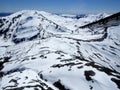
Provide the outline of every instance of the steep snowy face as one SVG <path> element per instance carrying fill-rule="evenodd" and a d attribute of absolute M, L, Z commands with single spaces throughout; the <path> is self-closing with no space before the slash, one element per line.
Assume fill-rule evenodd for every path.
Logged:
<path fill-rule="evenodd" d="M 1 31 L 0 40 L 0 89 L 3 90 L 119 90 L 120 88 L 120 26 L 111 27 L 106 30 L 102 28 L 101 29 L 97 29 L 93 31 L 88 29 L 78 29 L 74 28 L 73 30 L 66 29 L 62 23 L 65 23 L 69 29 L 71 24 L 73 28 L 74 26 L 73 22 L 77 21 L 76 24 L 80 22 L 82 26 L 87 20 L 87 23 L 92 21 L 91 18 L 95 20 L 100 16 L 96 15 L 90 15 L 79 19 L 67 18 L 55 15 L 41 11 L 21 11 L 10 16 L 2 18 L 0 22 L 0 33 Z M 10 42 L 17 42 L 14 40 L 19 40 L 24 38 L 27 41 L 17 44 L 10 44 Z M 70 19 L 72 21 L 70 25 Z M 65 21 L 69 21 L 66 24 Z M 11 34 L 9 38 L 7 37 Z M 35 39 L 30 39 L 34 37 Z M 9 42 L 5 40 L 9 40 Z"/>

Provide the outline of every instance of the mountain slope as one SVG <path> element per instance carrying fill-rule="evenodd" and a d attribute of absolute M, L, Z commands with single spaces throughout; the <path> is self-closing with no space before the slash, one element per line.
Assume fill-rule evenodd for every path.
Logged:
<path fill-rule="evenodd" d="M 120 26 L 112 27 L 107 29 L 107 36 L 100 40 L 104 35 L 105 29 L 98 29 L 93 32 L 93 31 L 87 29 L 83 30 L 79 29 L 73 30 L 66 29 L 64 26 L 60 26 L 60 24 L 51 19 L 52 15 L 48 18 L 43 12 L 38 12 L 38 10 L 36 15 L 35 12 L 37 11 L 21 11 L 10 16 L 2 18 L 2 23 L 5 23 L 0 27 L 1 35 L 1 39 L 0 37 L 1 42 L 0 49 L 0 86 L 1 90 L 102 90 L 120 90 L 120 35 L 119 30 Z M 17 43 L 13 39 L 20 39 L 25 37 L 26 41 Z M 28 38 L 35 36 L 37 33 L 38 34 L 37 38 L 31 39 Z M 47 33 L 48 34 L 42 34 L 39 29 Z M 14 22 L 13 18 L 18 17 Z M 6 31 L 6 29 L 9 25 L 9 30 Z M 86 20 L 84 16 L 81 20 Z M 8 34 L 12 34 L 8 39 Z M 58 25 L 59 29 L 55 27 Z M 18 15 L 22 15 L 19 18 Z M 85 17 L 90 20 L 89 17 Z M 10 21 L 12 23 L 10 26 Z M 94 19 L 97 19 L 98 15 L 97 17 Z M 64 20 L 68 21 L 64 18 Z M 61 16 L 55 16 L 60 17 Z M 48 26 L 48 28 L 45 27 Z M 16 37 L 13 36 L 16 35 Z M 56 19 L 57 22 L 57 18 Z"/>
<path fill-rule="evenodd" d="M 5 40 L 6 39 L 11 38 L 13 42 L 17 43 L 23 41 L 27 40 L 31 40 L 38 37 L 45 38 L 50 36 L 55 33 L 56 34 L 64 32 L 64 33 L 69 31 L 70 32 L 69 30 L 63 27 L 62 27 L 43 16 L 39 11 L 29 11 L 25 10 L 27 11 L 22 11 L 14 14 L 8 17 L 4 17 L 0 20 L 1 22 L 0 27 L 1 25 L 0 31 L 1 35 L 2 33 Z"/>

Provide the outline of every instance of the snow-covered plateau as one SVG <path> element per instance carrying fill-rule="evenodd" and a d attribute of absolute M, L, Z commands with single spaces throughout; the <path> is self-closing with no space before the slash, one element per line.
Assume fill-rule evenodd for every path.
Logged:
<path fill-rule="evenodd" d="M 106 31 L 104 28 L 100 28 L 93 30 L 87 29 L 81 29 L 78 27 L 100 19 L 108 16 L 108 14 L 86 15 L 76 19 L 74 15 L 63 14 L 61 15 L 53 14 L 42 11 L 23 10 L 23 11 L 18 12 L 6 17 L 0 17 L 0 90 L 120 90 L 120 26 L 109 27 Z"/>

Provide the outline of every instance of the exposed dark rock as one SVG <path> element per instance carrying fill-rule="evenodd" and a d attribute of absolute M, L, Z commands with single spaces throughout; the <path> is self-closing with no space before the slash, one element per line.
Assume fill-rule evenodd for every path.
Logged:
<path fill-rule="evenodd" d="M 92 70 L 87 70 L 89 71 L 84 71 L 84 73 L 86 80 L 91 81 L 89 80 L 94 80 L 90 77 L 93 76 L 95 76 L 95 72 Z"/>
<path fill-rule="evenodd" d="M 36 59 L 36 57 L 32 57 L 31 59 Z"/>
<path fill-rule="evenodd" d="M 40 58 L 44 59 L 48 57 L 44 55 L 40 55 Z"/>
<path fill-rule="evenodd" d="M 0 78 L 4 76 L 4 73 L 2 72 L 0 72 Z"/>
<path fill-rule="evenodd" d="M 0 70 L 2 70 L 4 66 L 3 67 L 4 62 L 0 62 Z"/>
<path fill-rule="evenodd" d="M 33 85 L 35 86 L 29 85 L 27 86 L 18 87 L 10 86 L 3 88 L 3 90 L 24 90 L 27 88 L 27 89 L 30 88 L 34 88 L 34 90 L 53 90 L 53 89 L 49 87 L 45 89 L 46 88 L 42 88 L 45 86 L 37 85 Z M 35 89 L 35 88 L 39 88 L 40 89 Z M 8 89 L 8 88 L 9 88 L 10 89 Z"/>
<path fill-rule="evenodd" d="M 43 79 L 43 75 L 41 74 L 39 75 L 41 79 Z"/>
<path fill-rule="evenodd" d="M 98 65 L 94 62 L 90 62 L 85 64 L 86 66 L 90 66 L 95 68 L 100 71 L 104 72 L 109 75 L 116 76 L 114 77 L 120 78 L 120 73 L 116 71 L 109 68 Z M 115 73 L 116 73 L 116 75 L 112 74 Z"/>
<path fill-rule="evenodd" d="M 111 80 L 115 83 L 116 83 L 117 86 L 120 90 L 120 79 L 111 78 Z"/>
<path fill-rule="evenodd" d="M 33 40 L 39 36 L 39 33 L 35 35 L 27 39 L 29 40 Z"/>
<path fill-rule="evenodd" d="M 23 14 L 19 14 L 18 16 L 13 17 L 12 22 L 14 23 L 16 20 L 17 19 L 21 17 L 22 15 Z"/>
<path fill-rule="evenodd" d="M 16 87 L 18 84 L 17 80 L 13 79 L 12 78 L 9 82 L 9 83 L 13 82 L 15 85 Z"/>
<path fill-rule="evenodd" d="M 62 85 L 60 80 L 59 80 L 54 83 L 52 84 L 60 90 L 68 90 L 70 89 L 66 89 L 64 85 Z"/>
<path fill-rule="evenodd" d="M 11 57 L 4 57 L 4 62 L 8 62 Z"/>
<path fill-rule="evenodd" d="M 61 57 L 56 58 L 59 59 L 61 59 Z"/>
<path fill-rule="evenodd" d="M 70 67 L 75 65 L 79 65 L 83 63 L 79 63 L 69 62 L 71 63 L 61 64 L 56 64 L 50 67 L 56 68 L 56 67 L 60 68 L 66 66 L 70 66 Z"/>
<path fill-rule="evenodd" d="M 6 57 L 8 56 L 1 58 L 0 59 L 0 60 L 3 59 L 3 61 L 0 61 L 0 69 L 1 71 L 4 67 L 3 63 L 4 65 L 4 63 L 8 62 L 11 57 Z"/>
<path fill-rule="evenodd" d="M 89 88 L 90 86 L 90 90 L 94 89 L 93 88 L 90 84 Z"/>
<path fill-rule="evenodd" d="M 83 66 L 79 66 L 76 68 L 80 69 L 84 67 Z"/>
<path fill-rule="evenodd" d="M 17 38 L 14 38 L 12 41 L 16 44 L 20 43 L 21 42 L 25 41 L 25 38 L 19 38 L 21 39 Z"/>
<path fill-rule="evenodd" d="M 5 75 L 10 74 L 16 72 L 20 72 L 21 74 L 23 70 L 24 72 L 25 68 L 16 68 L 14 69 L 13 69 L 9 71 L 6 72 Z"/>
<path fill-rule="evenodd" d="M 40 90 L 38 88 L 34 88 L 34 90 Z"/>

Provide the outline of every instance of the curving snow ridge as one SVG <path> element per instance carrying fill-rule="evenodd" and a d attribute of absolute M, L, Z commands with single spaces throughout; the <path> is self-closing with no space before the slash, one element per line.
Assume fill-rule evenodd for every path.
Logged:
<path fill-rule="evenodd" d="M 4 33 L 4 37 L 7 38 L 11 38 L 14 42 L 18 42 L 23 40 L 30 40 L 35 38 L 39 36 L 38 34 L 40 34 L 41 39 L 42 38 L 49 37 L 45 35 L 48 34 L 46 35 L 51 34 L 60 34 L 64 32 L 64 33 L 67 32 L 65 33 L 72 32 L 66 28 L 60 26 L 52 21 L 48 19 L 44 16 L 43 17 L 44 13 L 45 12 L 33 11 L 22 11 L 17 13 L 16 13 L 8 17 L 6 17 L 2 19 L 1 19 L 3 22 L 0 24 L 2 25 L 1 28 L 1 33 Z M 3 20 L 4 19 L 5 19 L 4 22 Z M 43 12 L 43 16 L 42 14 Z"/>
<path fill-rule="evenodd" d="M 101 40 L 105 33 L 104 29 L 99 29 L 92 31 L 87 29 L 85 30 L 78 29 L 74 25 L 78 25 L 85 24 L 86 20 L 87 23 L 92 21 L 91 17 L 94 20 L 98 19 L 99 15 L 89 15 L 85 17 L 77 19 L 73 18 L 66 18 L 62 16 L 55 15 L 41 11 L 33 11 L 23 10 L 25 11 L 18 12 L 12 15 L 7 17 L 2 17 L 0 25 L 1 25 L 0 30 L 1 34 L 0 39 L 0 89 L 3 90 L 102 90 L 120 90 L 120 84 L 119 86 L 120 80 L 120 33 L 119 26 L 108 28 L 107 33 L 107 37 L 105 37 Z M 20 42 L 16 45 L 14 40 L 20 40 L 24 38 L 25 40 L 24 42 Z"/>
<path fill-rule="evenodd" d="M 80 25 L 91 22 L 91 21 L 99 19 L 104 17 L 108 15 L 103 14 L 93 15 L 89 15 L 86 17 L 81 18 L 79 19 L 67 18 L 63 17 L 53 14 L 48 13 L 43 11 L 35 11 L 23 10 L 7 17 L 3 17 L 1 20 L 1 26 L 0 31 L 5 40 L 10 39 L 15 43 L 17 43 L 28 40 L 32 40 L 36 38 L 45 38 L 53 36 L 57 34 L 62 35 L 64 37 L 71 36 L 71 32 L 72 33 L 75 35 L 71 37 L 73 38 L 86 40 L 89 39 L 99 38 L 103 35 L 102 34 L 101 32 L 99 35 L 91 35 L 91 31 L 90 33 L 89 30 L 85 30 L 81 32 L 80 33 L 77 29 Z M 88 35 L 88 37 L 87 38 L 83 37 L 85 36 Z M 97 33 L 99 31 L 98 29 Z M 101 29 L 100 31 L 102 31 Z M 77 36 L 76 34 L 77 32 Z M 81 38 L 82 37 L 84 38 Z"/>

